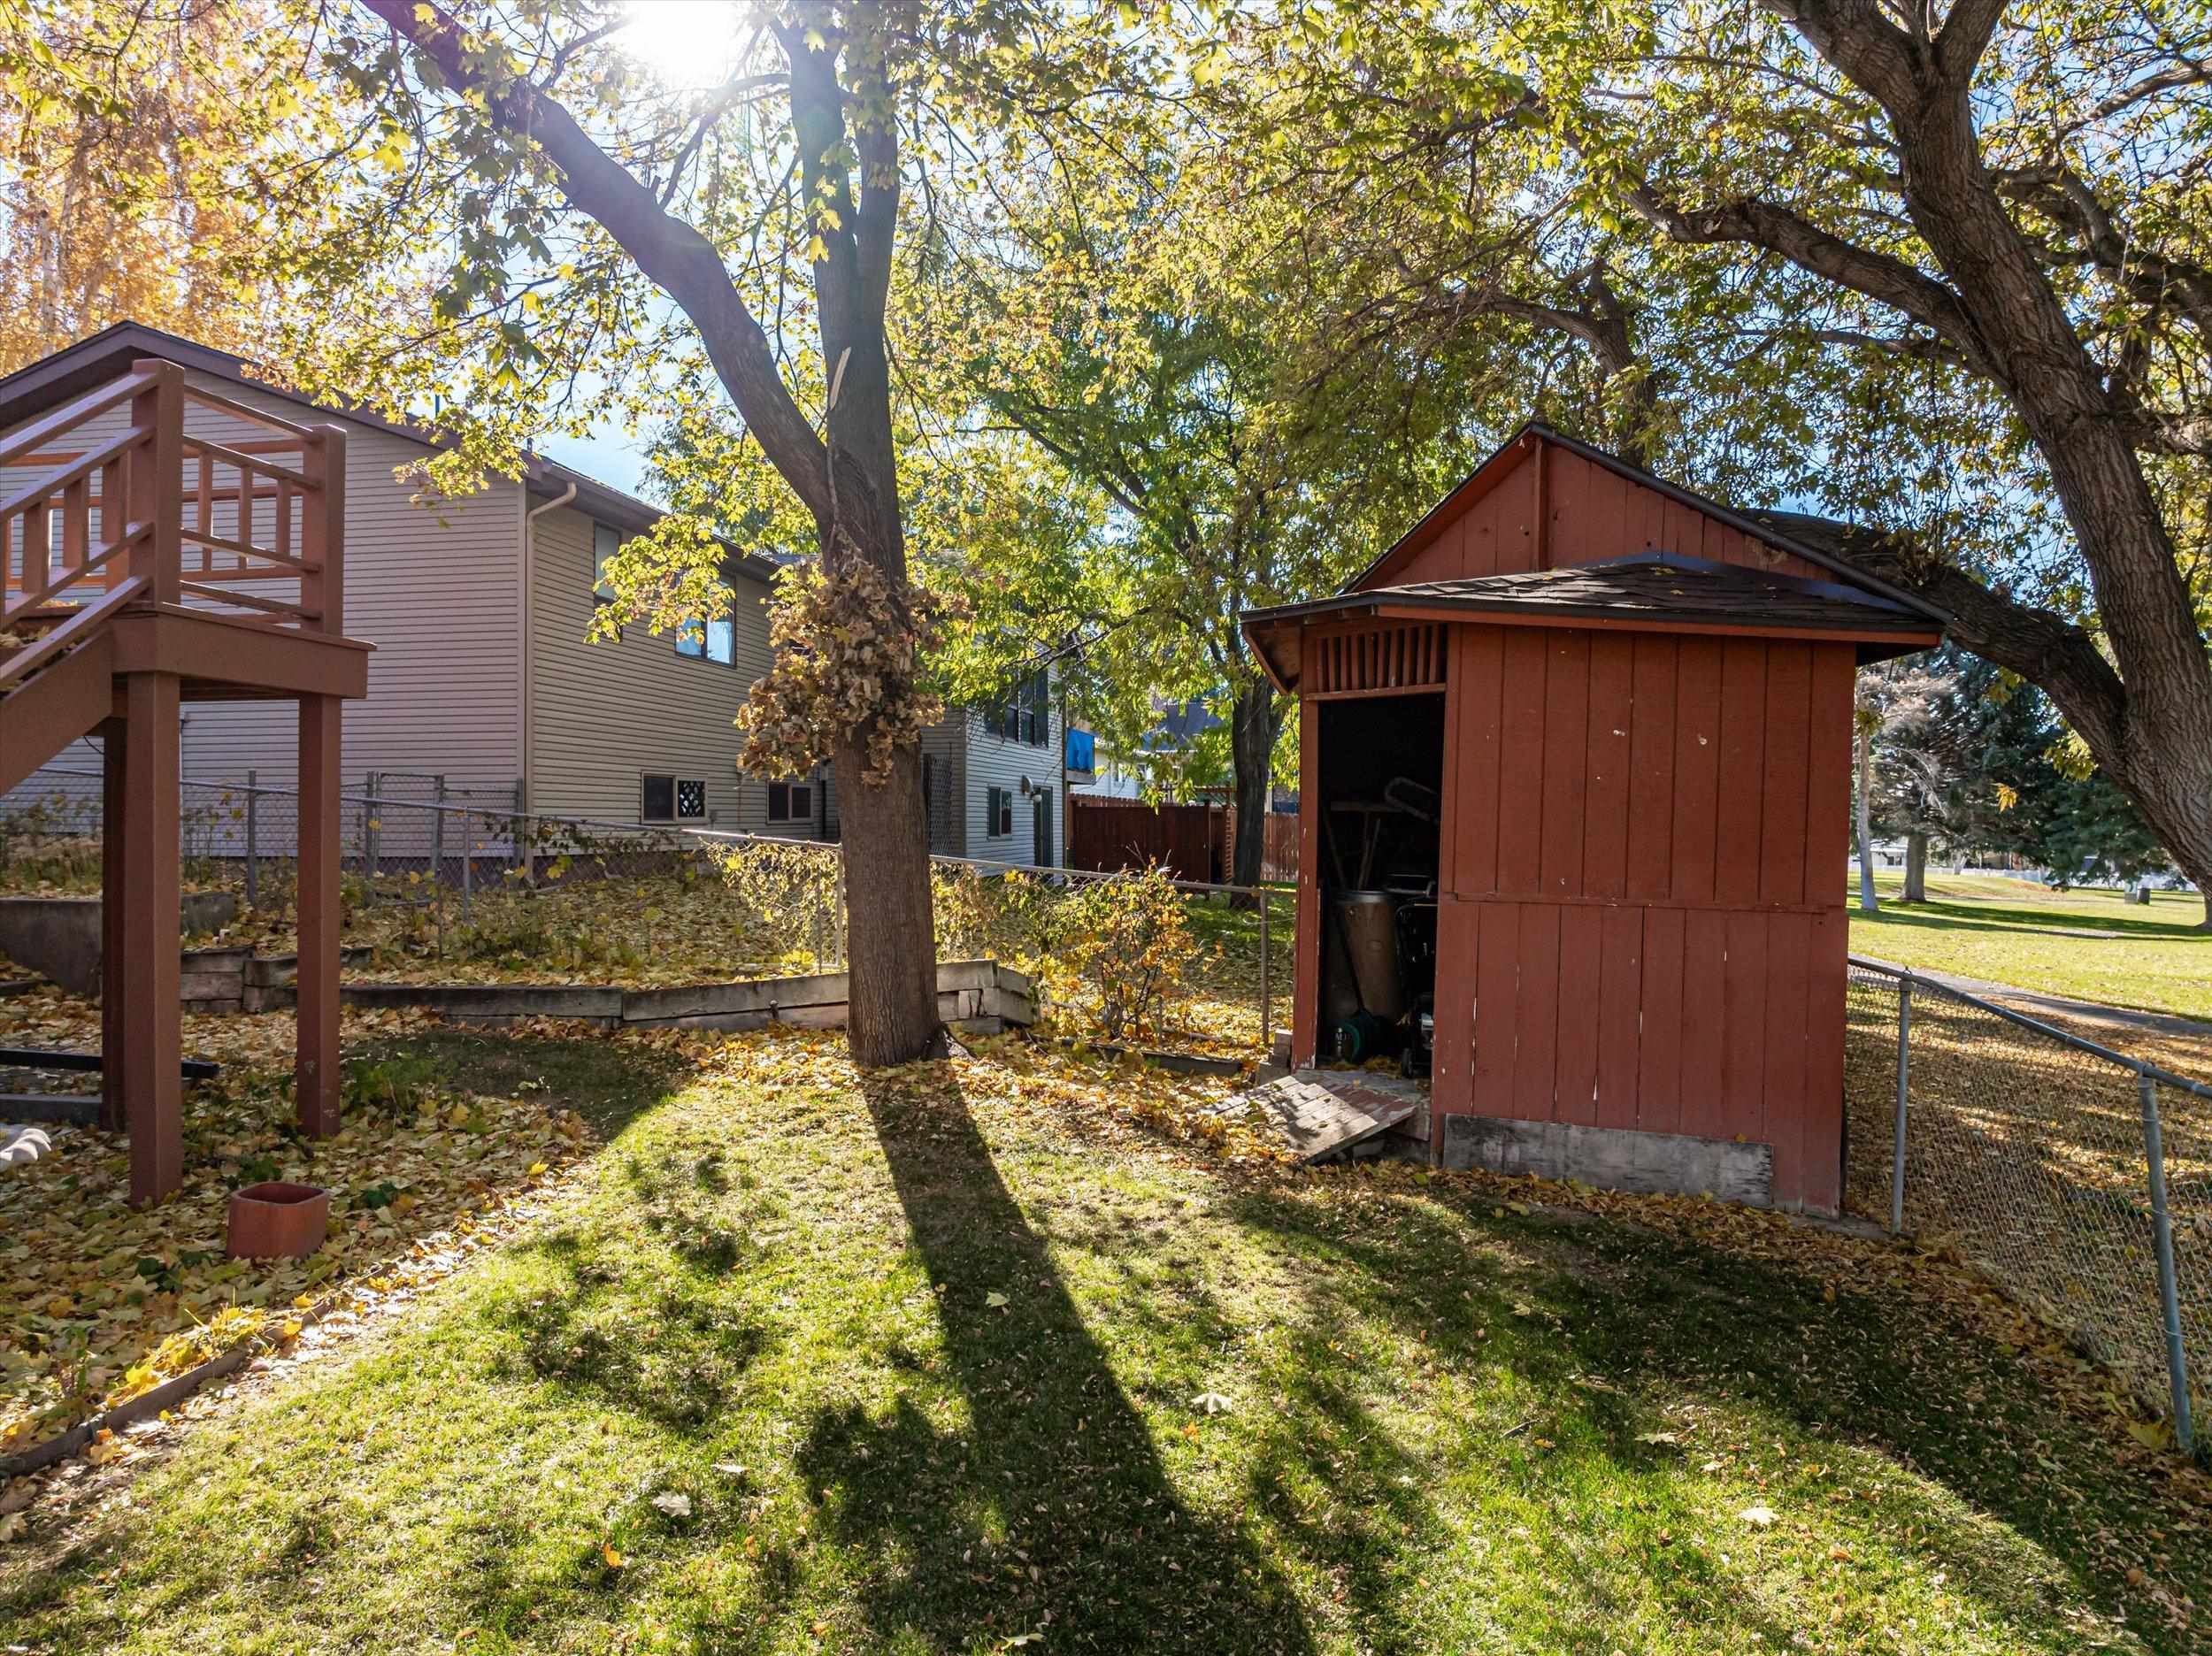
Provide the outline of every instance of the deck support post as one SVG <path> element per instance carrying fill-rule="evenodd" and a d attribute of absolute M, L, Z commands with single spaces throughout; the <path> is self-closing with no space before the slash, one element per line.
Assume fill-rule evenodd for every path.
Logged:
<path fill-rule="evenodd" d="M 181 1185 L 180 970 L 180 678 L 173 672 L 124 675 L 127 735 L 124 746 L 120 810 L 121 912 L 113 934 L 120 958 L 112 980 L 118 1004 L 104 1011 L 104 1025 L 119 1026 L 119 1081 L 130 1142 L 130 1194 L 134 1205 L 156 1203 Z"/>
<path fill-rule="evenodd" d="M 101 979 L 103 1083 L 100 1125 L 104 1131 L 122 1132 L 129 1123 L 123 1058 L 127 1039 L 120 1009 L 127 999 L 120 977 L 126 953 L 121 928 L 128 901 L 123 863 L 123 803 L 127 791 L 126 763 L 128 739 L 128 721 L 111 717 L 99 726 L 103 754 Z"/>
<path fill-rule="evenodd" d="M 298 745 L 298 945 L 296 1088 L 299 1125 L 311 1137 L 332 1136 L 340 1128 L 341 1082 L 339 984 L 342 907 L 340 886 L 341 811 L 340 794 L 342 703 L 335 696 L 309 695 L 300 697 Z"/>

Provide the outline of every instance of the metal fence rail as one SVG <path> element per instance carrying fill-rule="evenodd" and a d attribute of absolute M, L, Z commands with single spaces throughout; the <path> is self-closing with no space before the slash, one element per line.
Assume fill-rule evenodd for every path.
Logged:
<path fill-rule="evenodd" d="M 2189 1449 L 2212 1368 L 2212 1087 L 1907 970 L 1854 956 L 1850 962 L 1847 1050 L 1847 1201 L 1854 1210 L 1932 1244 L 1951 1246 L 2006 1292 L 2119 1375 L 2144 1402 L 2168 1415 L 2178 1445 Z"/>
<path fill-rule="evenodd" d="M 342 795 L 342 857 L 349 943 L 369 939 L 392 963 L 478 978 L 523 972 L 669 981 L 720 974 L 841 968 L 848 892 L 842 855 L 835 843 L 666 824 L 612 822 L 517 811 L 512 789 L 460 790 L 434 774 L 377 772 Z M 1164 1016 L 1139 1037 L 1153 1043 L 1248 1057 L 1269 1047 L 1286 1003 L 1294 893 L 1177 880 L 1187 937 Z M 941 952 L 990 954 L 1044 978 L 1064 1005 L 1086 1009 L 1081 974 L 1060 970 L 1084 918 L 1080 893 L 1126 875 L 942 856 L 932 857 Z M 181 840 L 187 883 L 236 889 L 250 908 L 282 916 L 290 906 L 298 815 L 296 792 L 249 778 L 185 781 Z M 0 812 L 0 889 L 17 882 L 97 889 L 101 801 L 99 773 L 48 768 L 38 793 Z"/>

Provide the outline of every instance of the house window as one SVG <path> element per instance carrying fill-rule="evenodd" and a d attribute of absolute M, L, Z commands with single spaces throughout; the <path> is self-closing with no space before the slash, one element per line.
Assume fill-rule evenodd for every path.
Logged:
<path fill-rule="evenodd" d="M 987 837 L 996 838 L 1010 836 L 1012 832 L 1012 790 L 993 786 L 987 791 Z"/>
<path fill-rule="evenodd" d="M 706 785 L 702 778 L 649 774 L 641 777 L 641 821 L 661 822 L 705 819 L 706 814 Z"/>
<path fill-rule="evenodd" d="M 675 641 L 676 654 L 689 658 L 709 660 L 724 665 L 734 665 L 734 618 L 735 591 L 726 585 L 731 613 L 712 618 L 689 620 L 678 626 Z"/>
<path fill-rule="evenodd" d="M 772 781 L 768 784 L 768 820 L 776 823 L 803 823 L 811 821 L 813 813 L 811 784 Z"/>
<path fill-rule="evenodd" d="M 606 573 L 608 563 L 620 551 L 622 539 L 618 530 L 603 524 L 594 524 L 593 586 L 595 602 L 601 604 L 611 602 L 615 594 L 613 586 Z"/>
<path fill-rule="evenodd" d="M 1049 738 L 1049 675 L 1042 669 L 1018 683 L 1000 703 L 987 712 L 987 722 L 993 732 L 1005 739 L 1033 746 L 1046 746 Z"/>

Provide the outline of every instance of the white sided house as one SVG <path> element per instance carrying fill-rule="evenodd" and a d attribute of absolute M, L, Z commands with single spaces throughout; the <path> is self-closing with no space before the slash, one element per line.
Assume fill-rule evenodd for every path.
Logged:
<path fill-rule="evenodd" d="M 181 364 L 190 382 L 292 419 L 335 424 L 346 433 L 346 632 L 373 644 L 366 699 L 344 705 L 343 777 L 349 794 L 379 778 L 383 794 L 425 801 L 440 783 L 457 801 L 551 816 L 833 838 L 837 829 L 831 788 L 741 776 L 733 720 L 771 658 L 765 607 L 773 565 L 733 550 L 724 570 L 734 594 L 730 616 L 672 637 L 629 627 L 618 641 L 587 642 L 604 558 L 660 516 L 654 507 L 560 465 L 534 458 L 521 480 L 497 479 L 468 498 L 420 506 L 395 472 L 430 451 L 424 434 L 365 413 L 327 410 L 248 377 L 242 358 L 134 323 L 121 323 L 0 380 L 0 430 L 12 431 L 152 356 Z M 293 786 L 296 738 L 290 704 L 207 703 L 185 708 L 181 766 L 187 781 Z M 245 425 L 217 410 L 188 404 L 187 426 L 218 442 L 250 440 Z M 99 770 L 98 750 L 88 743 L 65 752 L 48 770 Z M 58 785 L 42 772 L 16 790 L 17 800 Z"/>
<path fill-rule="evenodd" d="M 1066 724 L 1054 696 L 1049 670 L 1039 670 L 1011 688 L 999 702 L 982 708 L 956 709 L 922 733 L 923 782 L 932 851 L 939 855 L 1010 864 L 1063 867 L 1066 840 L 1065 797 L 1070 782 L 1089 779 L 1087 738 L 1079 745 L 1086 769 L 1071 772 Z"/>

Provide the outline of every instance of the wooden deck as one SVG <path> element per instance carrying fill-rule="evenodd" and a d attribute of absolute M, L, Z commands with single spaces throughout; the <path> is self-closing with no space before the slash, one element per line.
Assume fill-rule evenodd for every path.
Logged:
<path fill-rule="evenodd" d="M 0 499 L 0 793 L 11 788 L 76 740 L 96 736 L 104 748 L 103 1122 L 131 1133 L 133 1200 L 156 1201 L 178 1187 L 181 1156 L 178 953 L 180 706 L 188 701 L 289 700 L 298 704 L 300 776 L 298 1112 L 306 1132 L 334 1133 L 339 1116 L 338 1000 L 340 702 L 365 694 L 367 645 L 342 634 L 345 438 L 337 426 L 302 426 L 189 384 L 178 364 L 146 358 L 125 377 L 47 413 L 0 444 L 0 478 L 20 478 Z M 186 430 L 186 402 L 212 410 L 242 433 L 220 440 Z"/>

